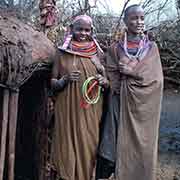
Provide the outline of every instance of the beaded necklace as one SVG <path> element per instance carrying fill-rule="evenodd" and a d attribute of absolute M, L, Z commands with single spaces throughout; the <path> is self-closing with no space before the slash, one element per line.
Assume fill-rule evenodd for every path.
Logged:
<path fill-rule="evenodd" d="M 127 33 L 125 32 L 124 36 L 123 47 L 125 54 L 130 60 L 139 60 L 139 58 L 141 55 L 143 51 L 145 44 L 146 39 L 144 36 L 139 42 L 137 53 L 134 55 L 133 55 L 128 52 L 127 41 Z"/>

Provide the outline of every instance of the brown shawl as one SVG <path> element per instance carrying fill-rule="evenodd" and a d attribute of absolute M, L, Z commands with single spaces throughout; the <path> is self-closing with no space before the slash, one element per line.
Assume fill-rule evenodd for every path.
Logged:
<path fill-rule="evenodd" d="M 62 54 L 59 58 L 54 65 L 54 70 L 53 77 L 56 78 L 68 73 L 72 72 L 73 70 L 77 70 L 81 71 L 81 76 L 79 82 L 71 82 L 65 87 L 63 91 L 59 92 L 56 98 L 55 107 L 55 126 L 52 147 L 52 162 L 59 176 L 65 180 L 90 180 L 92 176 L 95 163 L 96 156 L 98 143 L 99 139 L 99 125 L 101 117 L 102 106 L 101 100 L 96 104 L 92 105 L 87 109 L 82 109 L 80 106 L 80 102 L 82 97 L 81 90 L 83 82 L 90 76 L 94 76 L 98 73 L 96 67 L 93 63 L 90 58 L 81 57 L 75 54 L 67 52 L 62 52 Z"/>
<path fill-rule="evenodd" d="M 155 180 L 158 142 L 158 135 L 160 116 L 163 82 L 163 77 L 161 64 L 158 49 L 155 43 L 151 43 L 151 47 L 145 57 L 140 61 L 133 62 L 126 57 L 122 49 L 120 49 L 116 43 L 109 50 L 106 61 L 106 68 L 109 79 L 110 79 L 112 91 L 120 94 L 120 115 L 117 141 L 116 164 L 116 170 L 115 172 L 116 180 Z M 130 65 L 132 68 L 131 76 L 123 75 L 118 72 L 117 67 L 119 61 L 126 64 Z M 139 78 L 133 78 L 132 76 L 137 77 Z"/>

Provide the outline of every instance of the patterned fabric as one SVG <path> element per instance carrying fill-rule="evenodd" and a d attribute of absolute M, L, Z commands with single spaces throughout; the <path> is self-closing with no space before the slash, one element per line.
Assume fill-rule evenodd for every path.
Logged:
<path fill-rule="evenodd" d="M 72 34 L 67 34 L 69 35 L 66 35 L 64 42 L 62 46 L 62 49 L 67 49 L 72 39 Z"/>
<path fill-rule="evenodd" d="M 84 15 L 78 15 L 80 16 L 76 16 L 73 20 L 72 24 L 76 23 L 77 21 L 82 20 L 88 23 L 92 26 L 93 26 L 92 22 L 92 18 L 90 16 Z"/>

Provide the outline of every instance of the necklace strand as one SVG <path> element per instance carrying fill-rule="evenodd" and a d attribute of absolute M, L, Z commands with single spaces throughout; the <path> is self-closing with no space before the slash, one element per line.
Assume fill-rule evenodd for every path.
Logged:
<path fill-rule="evenodd" d="M 142 51 L 144 47 L 144 41 L 145 39 L 144 38 L 140 40 L 137 52 L 135 55 L 132 55 L 128 53 L 127 42 L 127 33 L 125 33 L 124 37 L 123 48 L 126 55 L 130 60 L 138 59 L 141 54 Z"/>

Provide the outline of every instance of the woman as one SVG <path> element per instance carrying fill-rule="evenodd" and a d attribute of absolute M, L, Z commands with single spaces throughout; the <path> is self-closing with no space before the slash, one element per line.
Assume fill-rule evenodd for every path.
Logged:
<path fill-rule="evenodd" d="M 99 159 L 97 167 L 97 179 L 102 178 L 107 178 L 113 171 L 113 167 L 115 167 L 115 176 L 116 180 L 155 180 L 158 142 L 158 135 L 162 94 L 163 86 L 163 77 L 161 64 L 158 49 L 155 42 L 149 41 L 148 37 L 144 34 L 144 10 L 138 5 L 132 5 L 125 10 L 124 20 L 127 30 L 119 42 L 115 43 L 109 48 L 105 61 L 105 67 L 110 83 L 110 89 L 108 109 L 105 119 L 99 150 Z M 105 173 L 102 175 L 103 168 L 106 168 Z M 101 161 L 106 164 L 101 165 Z"/>
<path fill-rule="evenodd" d="M 90 180 L 92 176 L 97 151 L 97 147 L 99 139 L 99 125 L 101 117 L 102 104 L 100 99 L 95 105 L 91 105 L 87 108 L 83 108 L 81 103 L 83 98 L 81 91 L 83 83 L 87 78 L 92 76 L 96 77 L 100 86 L 106 86 L 108 82 L 106 78 L 103 75 L 104 68 L 100 63 L 98 56 L 103 52 L 96 41 L 92 36 L 92 21 L 90 17 L 86 15 L 82 15 L 76 17 L 73 21 L 71 28 L 71 31 L 65 39 L 63 46 L 59 50 L 61 54 L 59 55 L 54 64 L 53 76 L 51 82 L 53 90 L 56 92 L 55 111 L 55 126 L 52 149 L 52 162 L 58 175 L 58 178 L 62 178 L 64 180 Z"/>

